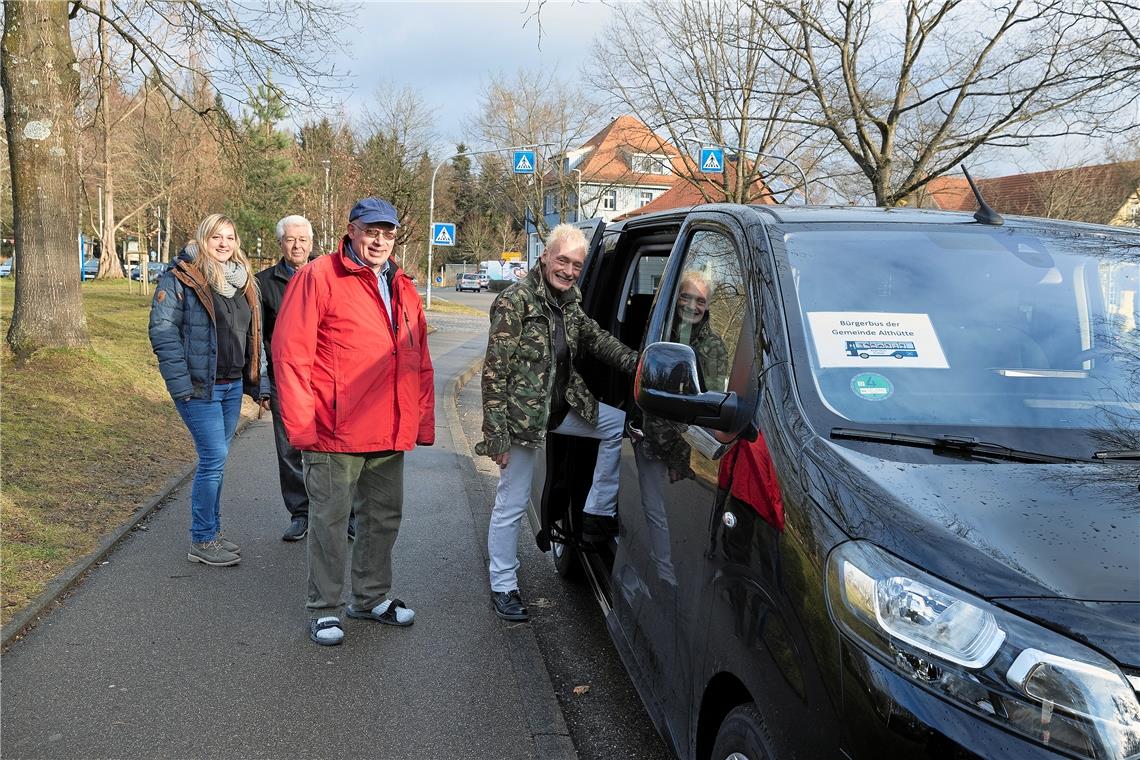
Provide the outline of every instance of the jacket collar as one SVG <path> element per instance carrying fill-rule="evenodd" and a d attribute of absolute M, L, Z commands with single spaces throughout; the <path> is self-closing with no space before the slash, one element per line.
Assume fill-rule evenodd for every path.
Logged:
<path fill-rule="evenodd" d="M 205 278 L 199 269 L 193 265 L 193 258 L 185 253 L 180 253 L 174 265 L 175 275 L 187 285 L 199 291 L 204 292 L 208 291 L 209 285 Z"/>
<path fill-rule="evenodd" d="M 282 257 L 273 268 L 273 275 L 277 278 L 286 282 L 290 280 L 292 276 L 297 270 L 286 263 Z"/>

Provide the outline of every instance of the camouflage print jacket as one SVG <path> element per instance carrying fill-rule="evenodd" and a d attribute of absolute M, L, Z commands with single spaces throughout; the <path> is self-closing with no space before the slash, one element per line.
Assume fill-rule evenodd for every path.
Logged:
<path fill-rule="evenodd" d="M 562 294 L 553 294 L 548 290 L 541 264 L 532 268 L 525 279 L 510 286 L 497 297 L 490 310 L 490 332 L 482 376 L 483 440 L 474 448 L 479 455 L 495 456 L 509 450 L 512 444 L 540 447 L 545 438 L 555 371 L 552 345 L 553 309 L 561 309 L 571 362 L 565 398 L 569 406 L 588 422 L 596 422 L 598 404 L 573 366 L 573 358 L 585 350 L 613 367 L 632 374 L 638 354 L 613 337 L 583 312 L 580 306 L 581 294 L 576 286 Z"/>
<path fill-rule="evenodd" d="M 658 417 L 646 415 L 643 424 L 644 437 L 641 443 L 650 457 L 661 460 L 671 469 L 683 477 L 694 477 L 690 464 L 690 447 L 680 435 L 688 426 Z M 726 347 L 721 338 L 710 328 L 707 313 L 705 318 L 695 329 L 689 339 L 696 355 L 704 390 L 724 391 L 729 369 L 729 359 Z M 671 340 L 678 340 L 675 329 Z"/>

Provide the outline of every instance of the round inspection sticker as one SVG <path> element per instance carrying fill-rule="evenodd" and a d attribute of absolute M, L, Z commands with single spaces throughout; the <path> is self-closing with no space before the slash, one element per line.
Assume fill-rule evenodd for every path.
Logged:
<path fill-rule="evenodd" d="M 893 393 L 893 384 L 883 375 L 868 372 L 858 374 L 852 378 L 851 387 L 854 393 L 862 399 L 870 401 L 882 401 L 888 399 Z"/>

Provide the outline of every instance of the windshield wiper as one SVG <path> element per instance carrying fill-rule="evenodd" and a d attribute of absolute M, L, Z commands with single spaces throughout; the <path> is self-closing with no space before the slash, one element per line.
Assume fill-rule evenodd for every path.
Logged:
<path fill-rule="evenodd" d="M 1140 450 L 1107 450 L 1094 452 L 1093 457 L 1097 459 L 1110 459 L 1133 460 L 1140 460 Z"/>
<path fill-rule="evenodd" d="M 937 437 L 918 436 L 884 431 L 835 427 L 831 429 L 830 435 L 832 439 L 843 439 L 885 443 L 931 449 L 936 453 L 951 453 L 967 457 L 992 458 L 1018 462 L 1037 463 L 1068 463 L 1081 460 L 1035 452 L 1014 449 L 1004 445 L 980 441 L 973 437 L 949 435 Z"/>

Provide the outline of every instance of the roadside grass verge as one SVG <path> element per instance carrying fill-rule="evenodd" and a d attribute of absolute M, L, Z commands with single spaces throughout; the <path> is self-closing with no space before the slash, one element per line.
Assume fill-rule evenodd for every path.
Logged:
<path fill-rule="evenodd" d="M 487 313 L 466 305 L 450 301 L 433 294 L 432 301 L 431 313 L 473 316 L 487 319 Z"/>
<path fill-rule="evenodd" d="M 82 286 L 91 344 L 88 350 L 43 350 L 18 364 L 5 344 L 0 349 L 0 620 L 6 622 L 65 568 L 95 549 L 101 537 L 122 523 L 176 473 L 181 472 L 196 459 L 192 442 L 163 385 L 147 335 L 150 297 L 128 292 L 124 281 L 87 283 Z M 11 281 L 0 282 L 0 334 L 6 333 L 11 315 L 13 288 Z"/>

